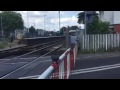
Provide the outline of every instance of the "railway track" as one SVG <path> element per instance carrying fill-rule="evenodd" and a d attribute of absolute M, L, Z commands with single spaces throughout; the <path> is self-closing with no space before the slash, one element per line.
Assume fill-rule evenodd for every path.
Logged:
<path fill-rule="evenodd" d="M 22 77 L 33 75 L 36 75 L 42 73 L 45 69 L 49 67 L 50 64 L 51 66 L 51 61 L 52 61 L 50 56 L 44 57 L 49 54 L 50 54 L 50 53 L 55 51 L 59 49 L 64 46 L 63 42 L 57 41 L 58 42 L 50 43 L 48 44 L 40 47 L 40 45 L 35 46 L 40 49 L 37 49 L 37 50 L 33 48 L 32 50 L 34 51 L 27 53 L 26 53 L 22 55 L 9 59 L 0 59 L 0 61 L 2 60 L 4 61 L 0 62 L 0 79 L 16 79 Z M 46 52 L 41 54 L 40 52 L 46 51 L 44 50 L 47 50 Z M 5 69 L 3 71 L 3 67 L 7 69 Z M 51 49 L 52 47 L 54 49 Z M 51 50 L 49 51 L 50 48 Z"/>
<path fill-rule="evenodd" d="M 26 53 L 39 49 L 48 45 L 51 44 L 58 42 L 61 42 L 58 40 L 50 42 L 47 43 L 44 43 L 32 46 L 30 46 L 22 45 L 21 47 L 13 48 L 2 50 L 0 52 L 0 59 L 3 58 L 13 56 L 19 56 Z"/>

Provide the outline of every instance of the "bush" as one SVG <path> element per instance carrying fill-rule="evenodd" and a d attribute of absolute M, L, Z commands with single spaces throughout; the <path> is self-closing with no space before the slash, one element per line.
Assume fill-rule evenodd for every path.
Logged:
<path fill-rule="evenodd" d="M 94 18 L 92 23 L 88 24 L 87 25 L 87 34 L 105 34 L 109 33 L 109 29 L 108 31 L 109 27 L 109 22 L 104 21 L 106 22 L 101 21 L 98 19 Z"/>
<path fill-rule="evenodd" d="M 0 49 L 7 47 L 8 47 L 8 41 L 1 41 L 0 44 Z"/>

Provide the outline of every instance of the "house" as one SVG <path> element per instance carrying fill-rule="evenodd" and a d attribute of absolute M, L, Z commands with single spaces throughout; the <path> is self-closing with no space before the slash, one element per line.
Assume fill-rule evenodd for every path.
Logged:
<path fill-rule="evenodd" d="M 114 32 L 119 33 L 120 33 L 120 11 L 100 11 L 99 18 L 101 21 L 108 21 L 110 24 L 109 29 Z"/>

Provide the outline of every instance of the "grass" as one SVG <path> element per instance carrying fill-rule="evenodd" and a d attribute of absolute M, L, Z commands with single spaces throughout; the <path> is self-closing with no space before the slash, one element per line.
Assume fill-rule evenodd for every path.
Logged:
<path fill-rule="evenodd" d="M 1 49 L 5 48 L 9 46 L 8 41 L 9 40 L 3 40 L 5 41 L 0 41 L 0 49 Z"/>

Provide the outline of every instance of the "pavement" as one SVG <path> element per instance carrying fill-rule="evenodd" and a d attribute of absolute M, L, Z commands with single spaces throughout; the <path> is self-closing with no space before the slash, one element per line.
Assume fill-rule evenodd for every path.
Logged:
<path fill-rule="evenodd" d="M 84 54 L 83 55 L 81 54 L 77 55 L 77 57 L 74 69 L 71 72 L 69 79 L 120 79 L 120 52 L 106 52 L 104 53 Z"/>

